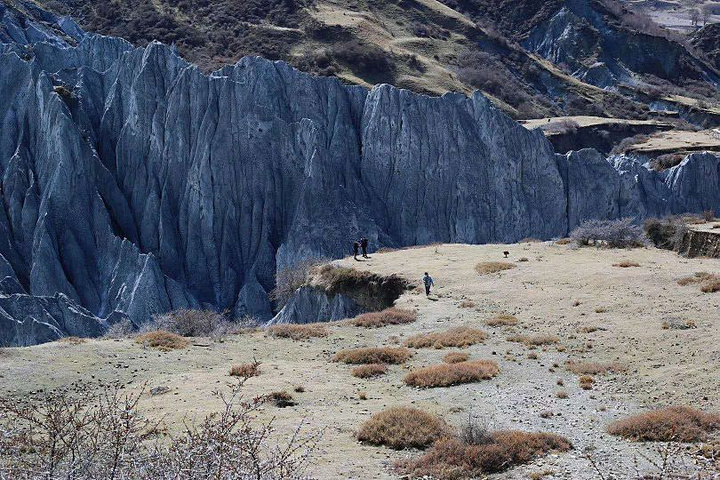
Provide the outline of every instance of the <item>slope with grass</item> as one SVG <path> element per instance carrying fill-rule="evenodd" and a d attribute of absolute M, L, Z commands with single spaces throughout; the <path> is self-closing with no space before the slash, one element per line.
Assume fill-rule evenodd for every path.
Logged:
<path fill-rule="evenodd" d="M 300 342 L 258 329 L 225 336 L 223 341 L 195 337 L 185 348 L 162 351 L 129 339 L 56 342 L 34 347 L 0 349 L 0 397 L 15 395 L 32 399 L 31 393 L 85 381 L 94 387 L 119 379 L 127 389 L 166 387 L 169 393 L 143 396 L 138 407 L 152 418 L 162 418 L 170 431 L 182 428 L 182 421 L 217 410 L 220 402 L 210 393 L 236 378 L 229 374 L 260 373 L 248 379 L 241 392 L 247 399 L 275 394 L 283 406 L 272 400 L 255 412 L 258 419 L 275 419 L 273 438 L 287 438 L 304 418 L 306 431 L 325 431 L 310 470 L 315 478 L 399 478 L 395 462 L 418 473 L 453 464 L 460 458 L 452 452 L 467 452 L 471 468 L 492 469 L 483 451 L 492 447 L 519 465 L 490 478 L 525 479 L 535 473 L 552 469 L 560 477 L 587 480 L 597 478 L 582 453 L 591 445 L 595 462 L 623 478 L 633 478 L 635 455 L 656 456 L 653 445 L 635 441 L 639 425 L 651 433 L 666 416 L 633 417 L 659 408 L 689 405 L 710 415 L 674 415 L 680 420 L 694 422 L 696 417 L 707 425 L 708 439 L 715 434 L 720 401 L 717 373 L 720 341 L 717 321 L 720 293 L 703 293 L 697 285 L 678 286 L 677 281 L 696 272 L 720 272 L 720 259 L 683 258 L 670 251 L 647 248 L 616 250 L 537 242 L 508 245 L 442 245 L 378 253 L 359 263 L 347 258 L 338 264 L 383 276 L 397 274 L 420 283 L 423 271 L 431 272 L 437 288 L 428 299 L 420 290 L 405 291 L 395 303 L 397 308 L 416 312 L 415 322 L 364 328 L 345 321 L 326 324 L 326 336 L 303 335 Z M 389 408 L 409 406 L 418 409 L 458 430 L 472 413 L 496 435 L 485 447 L 442 441 L 424 452 L 395 450 L 371 442 L 403 448 L 404 442 L 416 442 L 403 423 L 384 422 L 366 431 L 368 443 L 358 443 L 358 434 L 367 420 Z M 456 363 L 444 363 L 448 354 L 458 350 L 401 347 L 405 340 L 424 332 L 446 332 L 468 326 L 484 330 L 485 340 L 466 345 Z M 441 374 L 433 389 L 405 386 L 404 379 L 411 371 L 437 373 L 439 366 L 488 361 L 498 364 L 487 379 L 450 385 L 450 371 Z M 498 274 L 477 275 L 477 262 L 513 261 L 518 267 Z M 672 319 L 691 319 L 695 328 L 664 328 Z M 585 391 L 578 381 L 584 375 L 593 375 L 592 387 Z M 517 319 L 488 327 L 484 323 L 500 317 Z M 658 473 L 644 461 L 639 467 L 647 476 Z M 614 264 L 633 261 L 640 267 L 619 269 Z M 611 423 L 631 419 L 611 429 L 622 435 L 607 435 Z M 371 362 L 362 371 L 353 362 Z M 560 435 L 528 437 L 527 432 Z M 528 342 L 508 342 L 513 335 Z M 474 307 L 459 306 L 470 299 Z M 342 361 L 332 361 L 339 352 Z"/>

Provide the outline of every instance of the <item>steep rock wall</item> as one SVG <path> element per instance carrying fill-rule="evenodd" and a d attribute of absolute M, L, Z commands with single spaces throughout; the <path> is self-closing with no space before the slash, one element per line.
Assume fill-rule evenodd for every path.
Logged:
<path fill-rule="evenodd" d="M 156 43 L 137 50 L 122 40 L 79 33 L 66 21 L 62 35 L 29 22 L 19 22 L 11 10 L 4 10 L 0 34 L 0 175 L 3 204 L 0 213 L 0 262 L 3 266 L 0 299 L 2 343 L 22 346 L 77 332 L 94 336 L 125 315 L 138 325 L 149 320 L 153 314 L 177 308 L 205 307 L 272 318 L 267 292 L 273 287 L 275 271 L 302 258 L 347 255 L 351 240 L 365 234 L 373 245 L 399 246 L 435 242 L 510 242 L 521 238 L 562 236 L 584 219 L 653 214 L 717 204 L 718 198 L 698 198 L 693 189 L 701 182 L 699 164 L 717 168 L 717 157 L 690 157 L 666 179 L 627 159 L 615 165 L 589 150 L 557 157 L 540 131 L 527 131 L 478 94 L 468 97 L 450 94 L 435 99 L 381 84 L 370 91 L 299 73 L 285 64 L 251 57 L 208 76 L 179 58 L 173 49 Z M 716 176 L 703 189 L 718 189 Z"/>

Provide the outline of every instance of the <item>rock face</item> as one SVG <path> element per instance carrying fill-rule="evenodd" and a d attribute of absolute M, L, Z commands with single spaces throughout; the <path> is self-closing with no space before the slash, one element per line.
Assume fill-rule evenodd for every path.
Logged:
<path fill-rule="evenodd" d="M 207 76 L 159 43 L 140 50 L 119 39 L 84 34 L 68 19 L 21 19 L 15 10 L 0 6 L 0 175 L 3 203 L 0 213 L 0 343 L 23 346 L 67 335 L 98 335 L 111 323 L 128 316 L 136 325 L 170 309 L 204 307 L 272 318 L 267 292 L 273 287 L 275 272 L 303 258 L 349 254 L 350 240 L 365 234 L 373 245 L 399 246 L 435 242 L 487 242 L 562 236 L 584 219 L 650 215 L 720 207 L 717 172 L 720 160 L 712 155 L 693 155 L 672 170 L 656 175 L 630 159 L 605 159 L 589 149 L 558 157 L 540 131 L 526 131 L 480 95 L 430 98 L 382 84 L 370 91 L 299 73 L 285 64 L 252 57 Z"/>

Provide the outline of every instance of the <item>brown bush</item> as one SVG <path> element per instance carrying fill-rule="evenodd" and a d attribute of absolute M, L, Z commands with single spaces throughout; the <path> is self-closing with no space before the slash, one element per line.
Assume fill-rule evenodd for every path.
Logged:
<path fill-rule="evenodd" d="M 556 239 L 554 243 L 560 245 L 567 245 L 573 242 L 574 241 L 570 238 L 566 238 L 568 237 L 564 238 Z"/>
<path fill-rule="evenodd" d="M 491 379 L 499 373 L 499 368 L 496 362 L 485 360 L 474 360 L 450 364 L 443 364 L 435 365 L 418 369 L 411 372 L 405 376 L 404 381 L 407 385 L 422 388 L 443 387 Z"/>
<path fill-rule="evenodd" d="M 58 338 L 57 342 L 72 345 L 77 345 L 82 344 L 86 342 L 86 340 L 87 339 L 74 336 L 70 336 L 66 337 Z"/>
<path fill-rule="evenodd" d="M 252 361 L 254 362 L 232 366 L 229 372 L 230 377 L 231 376 L 243 378 L 249 378 L 254 377 L 260 375 L 260 363 L 256 361 Z"/>
<path fill-rule="evenodd" d="M 415 321 L 417 317 L 415 312 L 392 307 L 378 312 L 371 312 L 360 315 L 351 320 L 352 325 L 359 327 L 372 328 L 377 328 L 389 325 L 394 325 L 411 323 Z"/>
<path fill-rule="evenodd" d="M 584 375 L 579 378 L 579 384 L 582 389 L 589 390 L 594 386 L 595 380 L 592 376 L 588 375 Z"/>
<path fill-rule="evenodd" d="M 412 357 L 412 353 L 409 349 L 401 347 L 370 347 L 364 348 L 347 349 L 337 352 L 333 358 L 334 361 L 349 364 L 401 364 Z"/>
<path fill-rule="evenodd" d="M 620 373 L 626 370 L 624 366 L 616 362 L 604 363 L 599 362 L 577 361 L 568 361 L 566 364 L 566 368 L 573 373 L 580 375 L 594 375 L 610 373 Z"/>
<path fill-rule="evenodd" d="M 630 261 L 623 261 L 612 265 L 614 266 L 613 267 L 625 268 L 636 267 L 640 267 L 640 264 L 636 262 Z"/>
<path fill-rule="evenodd" d="M 510 326 L 517 325 L 519 322 L 515 316 L 507 314 L 501 314 L 485 321 L 485 324 L 492 327 L 499 326 Z"/>
<path fill-rule="evenodd" d="M 486 274 L 490 274 L 497 273 L 503 271 L 512 269 L 516 267 L 514 264 L 505 262 L 482 262 L 477 264 L 475 268 L 476 272 L 482 275 Z"/>
<path fill-rule="evenodd" d="M 528 346 L 539 346 L 553 344 L 559 342 L 559 337 L 552 335 L 536 335 L 532 336 L 524 335 L 514 335 L 507 338 L 507 341 L 519 343 L 522 343 Z"/>
<path fill-rule="evenodd" d="M 560 399 L 566 399 L 568 398 L 568 394 L 567 391 L 563 390 L 560 390 L 556 392 L 556 397 Z"/>
<path fill-rule="evenodd" d="M 444 438 L 437 441 L 430 450 L 418 459 L 400 462 L 396 465 L 401 472 L 413 478 L 433 478 L 439 480 L 450 480 L 483 477 L 487 474 L 501 472 L 518 465 L 525 464 L 552 451 L 563 452 L 572 449 L 572 444 L 565 438 L 558 435 L 546 433 L 532 433 L 517 431 L 497 431 L 483 436 L 481 443 L 469 443 L 456 438 Z"/>
<path fill-rule="evenodd" d="M 635 441 L 670 441 L 689 442 L 704 441 L 709 433 L 720 429 L 720 414 L 708 413 L 685 406 L 674 406 L 660 409 L 628 417 L 611 423 L 608 427 L 609 434 L 620 436 Z"/>
<path fill-rule="evenodd" d="M 136 338 L 136 342 L 146 347 L 155 348 L 162 351 L 168 351 L 176 349 L 186 349 L 189 345 L 189 341 L 185 338 L 179 335 L 167 331 L 160 330 L 156 331 L 153 331 L 138 335 Z"/>
<path fill-rule="evenodd" d="M 293 340 L 306 340 L 313 338 L 326 337 L 329 333 L 326 325 L 319 323 L 311 323 L 307 324 L 283 324 L 271 326 L 268 330 L 271 335 L 281 338 L 289 338 Z"/>
<path fill-rule="evenodd" d="M 417 448 L 426 448 L 439 439 L 449 434 L 449 428 L 440 418 L 422 410 L 409 407 L 393 407 L 375 414 L 360 427 L 357 436 L 359 441 L 375 445 L 383 445 L 394 449 Z"/>
<path fill-rule="evenodd" d="M 467 361 L 469 358 L 469 354 L 461 352 L 450 352 L 443 357 L 443 362 L 450 364 L 458 363 Z"/>
<path fill-rule="evenodd" d="M 712 274 L 705 272 L 697 272 L 693 275 L 680 278 L 677 282 L 679 285 L 684 286 L 692 284 L 700 284 L 702 293 L 712 293 L 720 291 L 720 275 Z"/>
<path fill-rule="evenodd" d="M 455 327 L 445 331 L 414 335 L 405 341 L 405 345 L 412 348 L 433 348 L 456 347 L 461 348 L 483 342 L 487 338 L 487 334 L 480 330 L 467 327 Z"/>
<path fill-rule="evenodd" d="M 294 400 L 292 395 L 286 391 L 275 391 L 265 397 L 267 400 L 272 402 L 276 407 L 283 408 L 290 406 L 293 406 L 297 404 Z"/>
<path fill-rule="evenodd" d="M 352 373 L 353 376 L 359 378 L 370 378 L 380 376 L 386 374 L 388 369 L 387 365 L 383 364 L 366 364 L 368 365 L 363 365 L 353 368 Z"/>
<path fill-rule="evenodd" d="M 467 300 L 464 300 L 459 303 L 460 308 L 472 308 L 476 306 L 475 302 Z"/>

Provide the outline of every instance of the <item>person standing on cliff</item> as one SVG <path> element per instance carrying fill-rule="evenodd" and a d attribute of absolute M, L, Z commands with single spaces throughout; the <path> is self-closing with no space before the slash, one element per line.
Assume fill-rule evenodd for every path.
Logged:
<path fill-rule="evenodd" d="M 369 240 L 364 237 L 360 239 L 360 245 L 362 249 L 362 257 L 365 258 L 369 258 L 367 252 Z"/>
<path fill-rule="evenodd" d="M 354 258 L 357 262 L 358 260 L 357 256 L 359 252 L 360 245 L 356 240 L 354 243 L 353 241 Z"/>
<path fill-rule="evenodd" d="M 432 287 L 434 286 L 434 282 L 432 278 L 429 274 L 428 272 L 425 272 L 423 279 L 423 283 L 425 287 L 426 295 L 427 296 L 429 296 L 431 288 Z"/>

